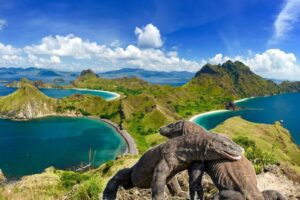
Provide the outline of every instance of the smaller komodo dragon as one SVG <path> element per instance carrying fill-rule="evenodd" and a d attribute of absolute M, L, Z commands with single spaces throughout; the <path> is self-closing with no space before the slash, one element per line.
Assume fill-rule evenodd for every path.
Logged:
<path fill-rule="evenodd" d="M 143 188 L 151 188 L 152 196 L 152 200 L 164 200 L 164 190 L 167 183 L 178 173 L 187 169 L 192 162 L 197 161 L 203 161 L 223 159 L 225 158 L 231 160 L 239 160 L 242 154 L 240 150 L 242 148 L 227 138 L 216 137 L 216 135 L 205 132 L 201 134 L 194 134 L 190 133 L 180 137 L 177 137 L 150 149 L 146 152 L 143 155 L 133 167 L 120 170 L 109 180 L 103 194 L 103 200 L 112 200 L 116 199 L 118 189 L 121 185 L 125 189 L 129 189 L 134 187 Z M 185 124 L 182 128 L 183 131 L 192 132 L 198 132 L 199 126 L 190 127 L 190 124 Z"/>
<path fill-rule="evenodd" d="M 248 200 L 261 200 L 265 199 L 270 200 L 286 200 L 279 192 L 272 190 L 266 190 L 261 193 L 257 187 L 257 183 L 255 171 L 250 161 L 242 155 L 242 158 L 236 161 L 225 159 L 201 162 L 197 161 L 193 163 L 188 169 L 189 178 L 190 198 L 192 200 L 195 198 L 196 190 L 199 199 L 204 199 L 202 184 L 201 184 L 204 171 L 211 177 L 214 183 L 220 192 L 214 198 L 214 200 L 227 199 L 245 200 L 245 198 Z M 192 122 L 180 120 L 180 121 L 165 126 L 160 129 L 160 134 L 168 138 L 174 138 L 191 133 L 198 134 L 206 130 L 200 128 L 198 132 L 190 132 L 182 129 L 188 124 L 193 129 L 196 129 L 192 126 L 201 127 L 196 124 Z M 227 136 L 220 134 L 214 134 L 218 137 L 223 138 Z M 172 180 L 173 184 L 178 180 Z"/>

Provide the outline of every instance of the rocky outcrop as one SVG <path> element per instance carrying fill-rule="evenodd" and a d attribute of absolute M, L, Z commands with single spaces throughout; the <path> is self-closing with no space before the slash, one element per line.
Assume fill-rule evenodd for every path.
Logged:
<path fill-rule="evenodd" d="M 230 101 L 225 104 L 225 109 L 230 110 L 231 110 L 235 111 L 237 108 L 234 102 L 232 101 Z"/>
<path fill-rule="evenodd" d="M 0 170 L 0 184 L 6 180 L 6 178 L 3 173 L 1 169 Z"/>

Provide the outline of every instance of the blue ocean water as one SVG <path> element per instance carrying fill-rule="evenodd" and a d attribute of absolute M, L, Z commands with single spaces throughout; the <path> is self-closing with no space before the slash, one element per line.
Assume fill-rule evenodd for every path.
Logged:
<path fill-rule="evenodd" d="M 72 89 L 43 89 L 39 89 L 46 95 L 53 98 L 61 98 L 75 94 L 90 94 L 92 95 L 99 96 L 107 100 L 113 99 L 117 97 L 117 95 L 116 94 L 104 91 L 83 90 Z M 11 88 L 5 87 L 2 83 L 2 86 L 0 83 L 0 96 L 4 96 L 16 91 L 16 88 Z"/>
<path fill-rule="evenodd" d="M 89 161 L 89 151 L 95 152 L 94 162 L 96 166 L 114 158 L 126 150 L 126 143 L 113 127 L 99 120 L 83 117 L 74 118 L 68 117 L 49 117 L 27 121 L 15 121 L 0 119 L 0 167 L 7 178 L 16 178 L 25 175 L 42 172 L 46 167 L 53 166 L 60 169 L 65 169 L 77 167 L 81 164 L 87 164 Z"/>
<path fill-rule="evenodd" d="M 276 121 L 284 120 L 283 121 L 282 125 L 289 130 L 294 140 L 298 144 L 300 144 L 300 93 L 287 93 L 283 94 L 265 97 L 260 97 L 248 99 L 247 100 L 236 103 L 242 110 L 234 111 L 229 111 L 218 113 L 214 113 L 206 115 L 201 116 L 195 119 L 195 122 L 209 130 L 215 127 L 219 124 L 223 122 L 227 119 L 234 116 L 240 116 L 245 119 L 252 122 L 261 123 L 272 124 Z"/>

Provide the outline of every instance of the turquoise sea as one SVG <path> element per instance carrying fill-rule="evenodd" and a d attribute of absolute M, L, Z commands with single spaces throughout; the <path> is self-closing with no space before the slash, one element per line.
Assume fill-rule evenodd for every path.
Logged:
<path fill-rule="evenodd" d="M 96 119 L 81 117 L 72 118 L 70 117 L 49 117 L 27 121 L 15 121 L 0 119 L 0 167 L 7 178 L 17 178 L 21 176 L 42 172 L 46 167 L 53 166 L 59 169 L 73 169 L 81 165 L 89 163 L 89 154 L 90 148 L 93 153 L 94 161 L 95 165 L 98 166 L 106 161 L 113 159 L 118 155 L 123 153 L 126 149 L 126 144 L 122 137 L 118 134 L 114 128 L 107 124 Z"/>
<path fill-rule="evenodd" d="M 48 89 L 44 88 L 39 90 L 42 92 L 46 95 L 53 98 L 61 98 L 75 94 L 89 94 L 102 97 L 103 98 L 107 100 L 113 99 L 117 97 L 117 94 L 109 92 L 103 91 L 97 91 L 91 90 L 85 89 L 87 90 L 69 89 Z M 5 87 L 2 83 L 2 86 L 0 83 L 0 96 L 4 96 L 16 91 L 16 88 L 11 88 Z"/>
<path fill-rule="evenodd" d="M 275 95 L 273 96 L 252 98 L 236 103 L 236 105 L 242 109 L 235 111 L 229 111 L 204 115 L 197 118 L 194 121 L 208 130 L 212 129 L 229 118 L 235 116 L 240 116 L 245 119 L 252 122 L 261 123 L 272 124 L 276 121 L 284 120 L 283 121 L 282 125 L 289 130 L 295 142 L 300 145 L 300 93 L 287 93 L 285 94 Z"/>

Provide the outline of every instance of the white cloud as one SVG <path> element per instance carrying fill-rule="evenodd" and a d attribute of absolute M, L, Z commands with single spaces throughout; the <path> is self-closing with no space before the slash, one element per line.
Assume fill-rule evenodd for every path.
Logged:
<path fill-rule="evenodd" d="M 56 56 L 51 56 L 50 61 L 52 62 L 50 63 L 57 64 L 61 63 L 61 61 L 60 57 Z"/>
<path fill-rule="evenodd" d="M 16 54 L 19 52 L 19 49 L 12 47 L 14 46 L 9 45 L 5 45 L 1 43 L 0 44 L 0 56 L 1 54 L 3 55 L 5 54 L 9 55 Z"/>
<path fill-rule="evenodd" d="M 260 54 L 251 55 L 247 57 L 239 56 L 233 57 L 223 56 L 222 54 L 218 54 L 214 57 L 208 60 L 215 64 L 226 62 L 228 60 L 237 60 L 242 62 L 249 66 L 254 72 L 268 78 L 286 79 L 295 80 L 299 80 L 300 74 L 300 67 L 297 62 L 296 56 L 292 53 L 287 53 L 279 49 L 269 49 L 264 52 Z"/>
<path fill-rule="evenodd" d="M 3 28 L 7 25 L 7 21 L 4 19 L 0 19 L 0 31 L 4 29 Z"/>
<path fill-rule="evenodd" d="M 99 54 L 99 53 L 104 54 L 109 54 L 109 52 L 105 52 L 108 48 L 104 45 L 98 45 L 98 44 L 94 42 L 84 41 L 82 39 L 71 34 L 64 36 L 56 35 L 55 37 L 51 36 L 44 37 L 39 45 L 33 45 L 25 47 L 25 51 L 32 54 L 45 55 L 66 56 L 70 56 L 78 59 L 82 59 L 91 58 L 92 55 Z"/>
<path fill-rule="evenodd" d="M 275 22 L 274 23 L 275 32 L 274 37 L 271 41 L 272 42 L 282 39 L 293 29 L 295 24 L 299 21 L 300 15 L 300 0 L 286 0 L 285 4 L 280 12 L 276 18 Z"/>
<path fill-rule="evenodd" d="M 159 29 L 152 24 L 149 24 L 142 28 L 136 27 L 135 32 L 136 37 L 137 35 L 138 45 L 138 46 L 148 48 L 158 48 L 162 46 L 163 45 L 163 41 L 162 41 Z"/>

